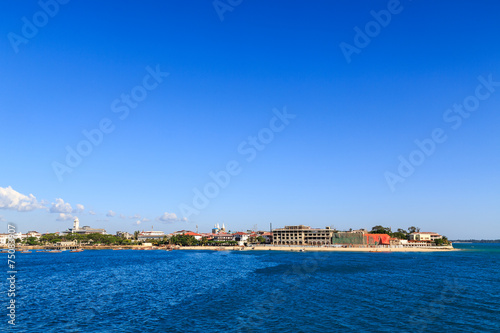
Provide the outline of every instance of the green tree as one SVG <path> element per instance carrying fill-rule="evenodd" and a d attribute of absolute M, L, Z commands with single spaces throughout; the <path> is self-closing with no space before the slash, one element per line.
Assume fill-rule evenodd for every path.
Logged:
<path fill-rule="evenodd" d="M 29 237 L 26 239 L 26 243 L 29 245 L 37 245 L 38 243 L 38 241 L 36 237 Z"/>
<path fill-rule="evenodd" d="M 374 226 L 370 232 L 372 234 L 392 234 L 391 228 L 387 227 L 384 227 L 380 225 L 376 225 L 378 226 Z"/>
<path fill-rule="evenodd" d="M 412 226 L 408 228 L 408 232 L 409 234 L 417 232 L 420 232 L 420 228 L 418 227 Z"/>

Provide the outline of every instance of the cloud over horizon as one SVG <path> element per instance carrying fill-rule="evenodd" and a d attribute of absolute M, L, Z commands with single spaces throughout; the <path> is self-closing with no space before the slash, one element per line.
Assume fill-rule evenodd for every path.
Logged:
<path fill-rule="evenodd" d="M 52 205 L 50 209 L 50 213 L 58 213 L 69 214 L 73 212 L 73 208 L 72 207 L 69 203 L 65 203 L 63 199 L 61 198 L 56 198 L 56 202 L 54 203 L 52 203 Z"/>
<path fill-rule="evenodd" d="M 27 195 L 22 194 L 16 191 L 10 186 L 4 188 L 0 187 L 0 209 L 4 209 L 15 210 L 19 212 L 26 212 L 44 208 L 46 207 L 43 204 L 37 201 L 36 197 L 31 194 Z"/>
<path fill-rule="evenodd" d="M 184 217 L 179 219 L 175 213 L 171 213 L 165 212 L 164 214 L 156 219 L 157 220 L 161 222 L 167 223 L 182 222 L 187 222 L 187 218 Z"/>
<path fill-rule="evenodd" d="M 59 217 L 55 220 L 60 221 L 64 221 L 73 220 L 73 215 L 64 213 L 59 213 Z"/>

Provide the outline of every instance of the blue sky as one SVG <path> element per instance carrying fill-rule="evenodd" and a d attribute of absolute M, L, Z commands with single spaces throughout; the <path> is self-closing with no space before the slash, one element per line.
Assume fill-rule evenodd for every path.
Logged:
<path fill-rule="evenodd" d="M 0 87 L 0 218 L 3 225 L 13 221 L 21 231 L 63 231 L 77 215 L 83 225 L 106 228 L 109 232 L 154 229 L 169 232 L 182 229 L 208 231 L 216 223 L 225 223 L 230 230 L 262 229 L 297 224 L 343 229 L 371 227 L 378 224 L 395 228 L 414 225 L 455 238 L 500 238 L 498 199 L 499 178 L 500 62 L 498 2 L 412 1 L 220 1 L 207 1 L 124 1 L 118 6 L 97 1 L 48 2 L 48 15 L 38 2 L 8 1 L 0 15 L 2 59 Z M 66 163 L 67 149 L 88 148 L 83 132 L 98 129 L 103 121 L 107 130 L 73 168 Z M 238 170 L 223 187 L 214 183 L 210 175 L 226 169 L 229 162 Z M 437 128 L 446 139 L 429 145 L 427 155 L 414 141 L 428 142 Z M 214 190 L 196 209 L 196 189 L 204 195 L 205 188 Z M 54 164 L 72 169 L 68 172 L 54 171 Z M 345 44 L 358 51 L 345 56 Z M 410 164 L 411 172 L 401 166 L 401 157 Z M 470 112 L 452 110 L 464 103 Z M 129 107 L 121 98 L 133 95 Z M 257 137 L 256 147 L 248 137 Z"/>

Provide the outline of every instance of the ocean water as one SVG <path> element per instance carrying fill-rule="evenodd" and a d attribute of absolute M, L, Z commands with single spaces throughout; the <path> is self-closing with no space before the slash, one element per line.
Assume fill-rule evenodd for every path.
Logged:
<path fill-rule="evenodd" d="M 223 252 L 201 251 L 87 251 L 79 252 L 17 254 L 17 314 L 15 327 L 8 326 L 5 305 L 0 331 L 33 332 L 398 332 L 500 332 L 500 244 L 456 244 L 465 251 L 434 253 L 299 253 L 267 251 Z M 1 293 L 2 304 L 7 304 L 7 284 L 4 280 Z M 0 254 L 0 260 L 7 260 L 7 254 Z"/>

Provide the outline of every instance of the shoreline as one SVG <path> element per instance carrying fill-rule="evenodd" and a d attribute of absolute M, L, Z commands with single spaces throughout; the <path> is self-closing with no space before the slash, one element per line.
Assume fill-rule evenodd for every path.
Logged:
<path fill-rule="evenodd" d="M 372 247 L 346 247 L 348 248 L 337 247 L 296 246 L 292 247 L 284 246 L 257 246 L 253 247 L 225 246 L 187 246 L 173 247 L 172 245 L 171 250 L 187 250 L 220 251 L 273 251 L 296 252 L 379 252 L 383 253 L 392 252 L 433 252 L 456 251 L 461 251 L 461 249 L 457 249 L 452 246 L 428 247 L 400 247 L 396 248 Z M 82 246 L 81 249 L 86 250 L 146 250 L 166 250 L 168 247 L 160 247 L 130 246 Z M 54 249 L 53 247 L 35 246 L 20 246 L 16 248 L 16 252 L 28 250 L 43 250 Z M 0 247 L 1 250 L 6 250 L 7 248 Z"/>
<path fill-rule="evenodd" d="M 208 246 L 187 246 L 178 248 L 178 250 L 201 250 L 224 251 L 275 251 L 298 252 L 382 252 L 380 253 L 389 252 L 432 252 L 455 251 L 461 251 L 461 249 L 456 249 L 451 246 L 433 247 L 426 248 L 422 247 L 383 248 L 374 247 L 358 248 L 354 247 L 350 248 L 322 247 L 315 247 L 301 246 L 297 247 L 275 246 L 265 246 L 247 247 L 243 248 L 239 247 L 230 247 Z"/>

